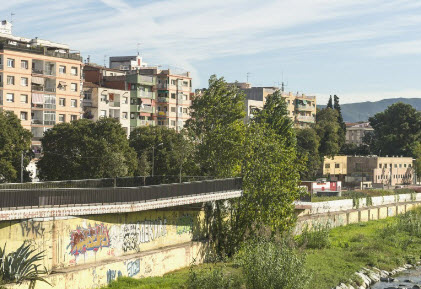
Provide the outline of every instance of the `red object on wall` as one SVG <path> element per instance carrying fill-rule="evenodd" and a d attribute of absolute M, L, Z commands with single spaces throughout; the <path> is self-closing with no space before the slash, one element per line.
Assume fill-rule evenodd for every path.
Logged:
<path fill-rule="evenodd" d="M 336 191 L 337 189 L 337 183 L 332 181 L 330 183 L 330 190 L 332 191 Z"/>

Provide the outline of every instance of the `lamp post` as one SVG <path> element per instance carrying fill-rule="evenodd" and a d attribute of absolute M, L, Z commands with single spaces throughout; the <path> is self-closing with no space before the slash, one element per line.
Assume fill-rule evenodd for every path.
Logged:
<path fill-rule="evenodd" d="M 154 156 L 155 146 L 152 146 L 152 175 L 151 175 L 153 178 L 154 174 Z M 155 147 L 158 147 L 164 144 L 162 143 L 159 144 Z"/>

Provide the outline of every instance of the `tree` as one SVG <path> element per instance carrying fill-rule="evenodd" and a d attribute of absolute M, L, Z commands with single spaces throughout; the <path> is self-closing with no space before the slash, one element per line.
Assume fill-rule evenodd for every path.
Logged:
<path fill-rule="evenodd" d="M 333 108 L 338 112 L 338 116 L 337 120 L 339 124 L 340 128 L 339 133 L 339 139 L 340 143 L 339 145 L 341 148 L 344 143 L 345 145 L 346 133 L 346 126 L 342 116 L 341 109 L 339 102 L 339 97 L 336 95 L 334 95 L 334 104 Z"/>
<path fill-rule="evenodd" d="M 31 138 L 32 137 L 31 132 L 23 128 L 20 121 L 13 112 L 4 111 L 0 111 L 0 182 L 20 182 L 21 160 L 22 154 L 24 154 L 24 160 L 23 164 L 24 170 L 24 180 L 29 180 L 29 173 L 26 169 L 30 159 L 31 154 L 30 150 Z"/>
<path fill-rule="evenodd" d="M 421 113 L 416 111 L 417 110 L 410 105 L 399 102 L 390 106 L 383 112 L 378 113 L 369 119 L 370 124 L 374 130 L 374 148 L 377 153 L 381 153 L 383 155 L 395 155 L 414 156 L 413 149 L 414 144 L 421 141 Z"/>
<path fill-rule="evenodd" d="M 301 129 L 298 129 L 296 133 L 297 141 L 297 152 L 298 156 L 306 162 L 305 170 L 300 171 L 301 179 L 304 180 L 314 180 L 320 167 L 321 162 L 319 152 L 319 147 L 320 143 L 319 138 L 316 132 L 313 128 L 305 128 Z"/>
<path fill-rule="evenodd" d="M 61 123 L 46 131 L 42 140 L 43 155 L 37 164 L 40 178 L 44 180 L 64 180 L 71 179 L 104 178 L 128 176 L 132 176 L 137 168 L 136 153 L 129 145 L 126 134 L 118 121 L 112 118 L 105 118 L 94 122 L 84 119 L 79 120 L 68 123 Z"/>
<path fill-rule="evenodd" d="M 359 145 L 351 143 L 346 143 L 348 144 L 345 144 L 341 147 L 340 154 L 345 155 L 360 155 L 358 156 L 370 155 L 370 150 L 368 146 L 364 144 Z"/>
<path fill-rule="evenodd" d="M 415 158 L 414 165 L 414 169 L 416 174 L 417 182 L 419 182 L 421 175 L 421 142 L 418 142 L 414 144 L 412 151 L 413 151 L 413 155 Z"/>
<path fill-rule="evenodd" d="M 137 171 L 139 175 L 148 175 L 152 170 L 152 163 L 154 163 L 154 175 L 159 176 L 179 176 L 181 167 L 182 175 L 191 174 L 195 174 L 195 166 L 193 158 L 194 154 L 194 150 L 193 144 L 184 133 L 177 133 L 174 129 L 158 126 L 146 126 L 142 127 L 138 127 L 130 133 L 130 146 L 137 152 L 139 165 Z M 154 154 L 154 159 L 152 160 L 152 154 Z"/>
<path fill-rule="evenodd" d="M 339 135 L 340 127 L 337 121 L 338 117 L 338 112 L 335 110 L 330 108 L 326 108 L 319 111 L 316 116 L 316 124 L 315 129 L 320 140 L 319 152 L 322 159 L 325 155 L 326 156 L 332 157 L 339 153 L 340 148 L 339 143 Z"/>
<path fill-rule="evenodd" d="M 327 107 L 328 108 L 334 109 L 333 108 L 332 97 L 331 94 L 328 102 Z"/>
<path fill-rule="evenodd" d="M 226 83 L 223 78 L 218 78 L 214 75 L 209 78 L 209 88 L 192 100 L 191 113 L 191 118 L 187 121 L 186 126 L 190 134 L 193 138 L 197 146 L 197 151 L 196 160 L 200 167 L 201 174 L 219 177 L 231 177 L 240 175 L 241 167 L 242 147 L 245 135 L 245 128 L 244 119 L 245 115 L 244 106 L 244 93 L 239 90 L 236 86 Z"/>

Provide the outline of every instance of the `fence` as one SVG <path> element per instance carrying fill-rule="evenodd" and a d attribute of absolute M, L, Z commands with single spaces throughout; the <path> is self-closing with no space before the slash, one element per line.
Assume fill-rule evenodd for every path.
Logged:
<path fill-rule="evenodd" d="M 83 205 L 90 205 L 145 202 L 162 199 L 169 199 L 221 192 L 241 190 L 242 186 L 242 178 L 232 178 L 228 179 L 210 180 L 192 182 L 132 187 L 112 187 L 80 188 L 47 188 L 25 189 L 0 189 L 0 209 L 11 208 L 34 207 L 70 206 Z"/>

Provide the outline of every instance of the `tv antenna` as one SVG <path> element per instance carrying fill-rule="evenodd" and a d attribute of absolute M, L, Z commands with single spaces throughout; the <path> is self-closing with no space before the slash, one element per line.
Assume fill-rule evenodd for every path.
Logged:
<path fill-rule="evenodd" d="M 107 55 L 104 55 L 104 67 L 106 67 L 106 59 Z"/>
<path fill-rule="evenodd" d="M 16 14 L 12 12 L 10 14 L 10 23 L 13 23 L 13 16 Z"/>
<path fill-rule="evenodd" d="M 138 57 L 140 53 L 140 49 L 139 48 L 142 43 L 140 42 L 138 42 L 137 45 L 137 53 Z"/>
<path fill-rule="evenodd" d="M 252 73 L 248 72 L 246 74 L 247 83 L 249 83 L 249 77 L 251 74 Z"/>

